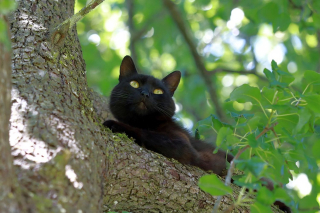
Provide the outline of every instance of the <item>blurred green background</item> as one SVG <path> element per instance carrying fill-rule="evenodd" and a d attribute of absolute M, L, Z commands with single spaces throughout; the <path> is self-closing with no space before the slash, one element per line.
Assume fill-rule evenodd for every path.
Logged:
<path fill-rule="evenodd" d="M 263 74 L 263 68 L 270 68 L 270 63 L 273 59 L 278 63 L 280 68 L 293 74 L 297 80 L 293 83 L 298 84 L 302 76 L 302 71 L 309 70 L 320 71 L 320 0 L 184 0 L 175 0 L 171 6 L 175 9 L 174 13 L 170 12 L 165 0 L 161 1 L 139 0 L 108 0 L 103 3 L 79 22 L 77 28 L 87 68 L 87 75 L 89 86 L 107 97 L 118 81 L 119 68 L 122 58 L 126 55 L 131 55 L 134 59 L 139 71 L 160 78 L 164 77 L 172 71 L 179 69 L 182 73 L 182 80 L 174 96 L 177 104 L 177 117 L 186 127 L 191 129 L 196 122 L 205 118 L 212 114 L 218 114 L 223 121 L 228 121 L 226 114 L 230 112 L 243 113 L 255 111 L 250 103 L 225 102 L 234 88 L 246 83 L 252 86 L 261 86 L 269 84 Z M 179 25 L 187 29 L 187 33 L 200 57 L 205 68 L 205 75 L 201 74 L 201 69 L 196 64 L 193 56 L 182 32 L 175 21 L 174 16 L 180 17 L 183 21 Z M 87 1 L 79 0 L 76 3 L 76 12 L 84 7 Z M 217 113 L 218 106 L 224 110 L 222 116 Z M 210 78 L 211 84 L 205 84 L 204 78 Z M 209 86 L 217 91 L 214 94 L 210 93 Z M 216 97 L 218 103 L 213 103 L 211 97 Z"/>
<path fill-rule="evenodd" d="M 295 77 L 295 81 L 290 85 L 298 93 L 302 93 L 299 88 L 304 88 L 302 81 L 304 71 L 309 70 L 320 72 L 320 0 L 163 0 L 155 1 L 145 0 L 109 0 L 104 2 L 77 24 L 77 28 L 87 69 L 87 77 L 89 86 L 107 97 L 118 81 L 119 67 L 123 57 L 128 54 L 132 56 L 140 72 L 161 78 L 175 70 L 180 70 L 182 74 L 182 80 L 174 96 L 177 108 L 176 118 L 187 128 L 193 130 L 200 125 L 209 127 L 201 129 L 201 138 L 205 137 L 208 142 L 215 141 L 216 133 L 211 129 L 212 119 L 211 114 L 221 118 L 223 122 L 236 123 L 228 114 L 256 114 L 261 113 L 260 106 L 249 103 L 239 103 L 235 101 L 226 101 L 233 90 L 243 84 L 262 88 L 269 84 L 263 72 L 265 68 L 271 70 L 271 61 L 274 60 L 282 71 L 291 73 Z M 286 187 L 298 190 L 301 198 L 311 193 L 311 184 L 315 187 L 315 182 L 320 180 L 320 174 L 308 172 L 309 176 L 304 173 L 294 175 L 294 180 Z M 86 5 L 87 1 L 79 0 L 76 4 L 76 12 Z M 320 122 L 318 119 L 315 123 L 317 130 Z M 313 198 L 303 198 L 314 202 Z M 318 202 L 320 202 L 320 194 L 318 194 Z M 308 163 L 309 168 L 313 166 Z"/>

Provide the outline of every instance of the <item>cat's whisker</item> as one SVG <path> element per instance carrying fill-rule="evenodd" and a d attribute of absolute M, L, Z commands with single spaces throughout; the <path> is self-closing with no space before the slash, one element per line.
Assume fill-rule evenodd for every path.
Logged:
<path fill-rule="evenodd" d="M 170 113 L 163 109 L 157 106 L 154 108 L 159 112 L 170 118 L 171 117 Z"/>
<path fill-rule="evenodd" d="M 119 95 L 113 95 L 114 98 L 128 98 L 128 96 L 127 96 L 121 95 L 123 96 Z"/>
<path fill-rule="evenodd" d="M 128 96 L 128 93 L 118 92 L 113 92 L 112 95 L 115 96 Z"/>

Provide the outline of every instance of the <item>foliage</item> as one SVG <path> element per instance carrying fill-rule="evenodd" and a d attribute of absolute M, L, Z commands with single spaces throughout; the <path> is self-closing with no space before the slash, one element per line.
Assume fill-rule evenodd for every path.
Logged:
<path fill-rule="evenodd" d="M 252 212 L 266 205 L 264 194 L 273 199 L 282 199 L 294 209 L 305 209 L 318 205 L 316 199 L 319 189 L 319 160 L 320 142 L 318 138 L 320 102 L 318 79 L 320 70 L 320 1 L 316 0 L 194 0 L 174 0 L 178 15 L 182 17 L 185 26 L 190 29 L 190 34 L 207 70 L 206 77 L 211 79 L 216 90 L 218 102 L 230 117 L 221 121 L 216 115 L 216 106 L 210 98 L 208 87 L 205 83 L 204 76 L 200 74 L 190 47 L 184 39 L 183 34 L 161 1 L 133 0 L 110 0 L 102 4 L 78 23 L 77 28 L 87 66 L 87 76 L 89 85 L 101 93 L 108 96 L 111 90 L 117 82 L 120 63 L 124 55 L 136 55 L 136 63 L 141 72 L 160 78 L 175 70 L 182 70 L 182 80 L 175 94 L 177 106 L 177 118 L 182 124 L 191 129 L 194 121 L 201 120 L 195 126 L 198 130 L 196 136 L 209 142 L 214 140 L 220 148 L 231 150 L 235 154 L 241 147 L 250 146 L 241 156 L 237 164 L 238 169 L 245 171 L 246 177 L 232 177 L 240 184 L 247 188 L 260 188 L 256 203 L 252 207 Z M 298 191 L 277 187 L 271 194 L 264 189 L 258 180 L 261 177 L 268 177 L 276 183 L 286 184 L 290 175 L 289 170 L 295 179 L 305 173 L 307 177 L 306 182 L 310 182 L 312 189 L 309 195 L 304 195 Z M 271 129 L 257 139 L 256 138 L 265 128 L 273 125 L 276 137 Z M 79 10 L 86 4 L 86 0 L 78 0 L 75 9 Z M 240 204 L 247 200 L 240 196 L 236 203 Z M 133 10 L 133 16 L 128 12 Z"/>
<path fill-rule="evenodd" d="M 205 175 L 199 180 L 199 184 L 200 188 L 209 193 L 212 195 L 216 196 L 228 194 L 233 192 L 232 191 L 231 187 L 224 185 L 217 176 L 213 175 Z"/>
<path fill-rule="evenodd" d="M 262 88 L 252 87 L 246 84 L 235 89 L 230 95 L 229 101 L 234 101 L 242 103 L 248 102 L 260 109 L 253 114 L 241 114 L 230 112 L 230 116 L 234 121 L 228 125 L 222 123 L 214 116 L 209 117 L 212 121 L 210 125 L 217 137 L 216 144 L 225 149 L 229 149 L 235 154 L 240 150 L 246 149 L 239 159 L 235 159 L 236 167 L 246 175 L 234 176 L 235 183 L 243 187 L 243 190 L 249 189 L 251 194 L 256 193 L 252 190 L 259 190 L 251 208 L 252 212 L 264 210 L 263 212 L 270 211 L 269 205 L 276 200 L 280 200 L 296 211 L 307 209 L 311 212 L 315 212 L 319 205 L 316 201 L 320 191 L 319 170 L 318 163 L 320 159 L 320 132 L 318 128 L 320 115 L 319 104 L 320 74 L 313 71 L 304 71 L 302 84 L 295 84 L 295 78 L 289 73 L 280 69 L 274 61 L 272 61 L 272 71 L 265 69 L 265 73 L 269 81 L 269 85 Z M 293 174 L 305 173 L 308 177 L 308 181 L 312 184 L 312 190 L 306 195 L 281 186 L 288 183 Z M 214 175 L 207 175 L 200 179 L 199 186 L 205 191 L 215 196 L 231 193 L 225 189 L 224 193 L 217 187 L 224 184 Z M 272 181 L 275 187 L 273 191 L 268 190 L 263 184 L 262 178 L 266 178 Z M 248 201 L 248 195 L 240 194 L 234 205 L 242 205 Z M 197 134 L 201 134 L 201 125 L 198 126 Z M 209 185 L 214 183 L 216 189 Z M 307 182 L 304 187 L 309 187 Z"/>
<path fill-rule="evenodd" d="M 235 1 L 231 0 L 199 0 L 195 1 L 187 0 L 176 0 L 176 4 L 182 17 L 190 28 L 199 53 L 203 56 L 208 73 L 215 73 L 211 77 L 217 90 L 218 99 L 223 108 L 230 111 L 235 110 L 239 112 L 251 110 L 252 106 L 247 104 L 224 102 L 234 88 L 246 83 L 252 86 L 263 86 L 267 84 L 266 79 L 261 75 L 265 67 L 270 68 L 270 63 L 273 58 L 283 70 L 287 70 L 299 80 L 302 76 L 301 70 L 319 70 L 319 61 L 318 34 L 320 27 L 317 21 L 319 12 L 319 1 L 274 0 L 270 1 L 257 0 L 253 2 L 248 0 Z M 133 17 L 128 16 L 128 6 L 124 0 L 111 0 L 102 4 L 93 12 L 89 14 L 77 25 L 84 56 L 87 66 L 87 74 L 89 85 L 104 95 L 109 95 L 112 88 L 117 82 L 119 66 L 124 55 L 131 54 L 129 48 L 130 43 L 134 43 L 137 55 L 136 63 L 142 72 L 161 78 L 176 69 L 182 71 L 183 79 L 175 95 L 179 105 L 178 118 L 189 128 L 192 121 L 200 120 L 215 112 L 215 107 L 209 97 L 203 80 L 200 75 L 188 46 L 172 18 L 160 1 L 152 2 L 144 0 L 134 1 L 133 12 Z M 83 0 L 77 0 L 76 11 L 80 10 L 87 2 Z M 131 18 L 134 25 L 133 29 L 128 29 L 128 23 Z M 130 35 L 135 36 L 134 40 L 130 41 Z"/>

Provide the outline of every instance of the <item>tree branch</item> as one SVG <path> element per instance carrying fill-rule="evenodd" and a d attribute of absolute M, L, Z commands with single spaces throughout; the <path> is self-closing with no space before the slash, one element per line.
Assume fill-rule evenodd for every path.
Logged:
<path fill-rule="evenodd" d="M 63 44 L 66 36 L 69 30 L 70 29 L 80 20 L 87 14 L 103 2 L 105 0 L 92 0 L 89 4 L 80 10 L 80 11 L 69 18 L 67 19 L 52 30 L 49 35 L 50 40 L 53 45 L 55 45 L 59 46 Z"/>
<path fill-rule="evenodd" d="M 302 211 L 320 211 L 320 208 L 318 207 L 313 207 L 311 208 L 300 208 L 297 210 Z"/>
<path fill-rule="evenodd" d="M 208 71 L 209 76 L 210 75 L 214 75 L 218 73 L 226 73 L 239 74 L 246 75 L 251 74 L 256 75 L 259 79 L 267 82 L 268 80 L 268 79 L 258 74 L 255 69 L 246 71 L 247 70 L 233 70 L 226 68 L 217 68 L 215 69 L 214 69 L 210 71 Z"/>
<path fill-rule="evenodd" d="M 134 61 L 138 61 L 137 58 L 137 54 L 136 50 L 135 45 L 136 40 L 133 40 L 133 36 L 135 33 L 135 28 L 133 20 L 134 12 L 134 0 L 126 0 L 126 4 L 128 12 L 128 22 L 129 32 L 131 36 L 130 35 L 130 41 L 129 48 L 131 53 L 131 57 L 132 57 Z M 137 68 L 139 71 L 138 67 Z"/>
<path fill-rule="evenodd" d="M 250 42 L 250 37 L 243 35 L 241 36 L 244 38 L 251 48 L 252 60 L 253 60 L 254 68 L 250 70 L 234 70 L 226 68 L 217 68 L 207 72 L 211 75 L 214 75 L 218 73 L 223 73 L 223 72 L 227 73 L 238 74 L 246 75 L 251 74 L 256 75 L 260 80 L 268 82 L 268 79 L 258 74 L 256 68 L 258 63 L 254 53 L 254 49 Z"/>
<path fill-rule="evenodd" d="M 134 0 L 126 0 L 126 2 L 128 13 L 128 24 L 130 35 L 130 41 L 129 48 L 131 53 L 131 57 L 132 57 L 134 61 L 138 61 L 136 47 L 136 42 L 149 30 L 151 23 L 152 23 L 159 18 L 164 14 L 163 11 L 160 12 L 155 15 L 145 23 L 145 24 L 141 29 L 137 31 L 135 27 L 133 19 L 134 13 Z M 139 71 L 138 67 L 137 68 Z"/>
<path fill-rule="evenodd" d="M 189 30 L 181 17 L 181 16 L 175 4 L 170 0 L 163 0 L 163 2 L 166 7 L 170 13 L 173 20 L 176 24 L 178 28 L 183 36 L 191 52 L 197 68 L 198 68 L 201 75 L 205 83 L 209 93 L 211 99 L 215 107 L 216 112 L 218 116 L 221 120 L 225 120 L 225 114 L 218 100 L 217 90 L 212 81 L 211 77 L 208 73 L 206 69 L 204 64 L 203 59 L 197 51 L 195 43 L 190 32 L 190 28 Z"/>
<path fill-rule="evenodd" d="M 114 119 L 114 118 L 109 108 L 109 98 L 106 97 L 98 93 L 91 89 L 89 89 L 88 92 L 89 92 L 90 98 L 93 104 L 93 108 L 96 113 L 99 120 L 100 121 L 96 121 L 101 124 L 105 121 L 109 119 Z"/>
<path fill-rule="evenodd" d="M 303 10 L 302 9 L 304 8 L 301 6 L 299 6 L 295 4 L 292 0 L 288 0 L 291 6 L 295 9 Z"/>
<path fill-rule="evenodd" d="M 251 147 L 248 145 L 246 146 L 238 151 L 238 152 L 231 162 L 230 165 L 230 169 L 229 167 L 228 173 L 225 180 L 225 184 L 226 186 L 230 185 L 231 181 L 231 178 L 233 174 L 235 166 L 235 161 L 239 158 L 241 154 L 249 148 Z M 276 122 L 277 123 L 273 123 L 270 127 L 266 126 L 261 133 L 257 136 L 254 138 L 257 140 L 268 131 L 273 129 L 278 123 Z M 213 213 L 217 212 L 221 201 L 222 200 L 222 196 L 219 196 L 216 201 L 214 205 Z"/>
<path fill-rule="evenodd" d="M 164 16 L 164 12 L 162 11 L 160 11 L 160 12 L 154 15 L 149 19 L 148 19 L 144 25 L 140 30 L 136 30 L 132 35 L 132 41 L 136 41 L 140 39 L 150 28 L 151 23 L 152 23 L 157 20 L 159 20 Z"/>

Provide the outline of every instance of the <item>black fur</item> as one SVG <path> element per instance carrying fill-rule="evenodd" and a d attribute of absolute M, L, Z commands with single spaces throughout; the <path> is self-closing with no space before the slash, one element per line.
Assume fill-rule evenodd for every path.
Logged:
<path fill-rule="evenodd" d="M 172 118 L 175 111 L 175 105 L 172 97 L 179 83 L 181 75 L 180 71 L 175 71 L 168 75 L 164 79 L 160 80 L 148 75 L 138 74 L 133 62 L 128 55 L 123 60 L 120 69 L 119 84 L 115 86 L 111 94 L 110 105 L 111 112 L 118 121 L 108 120 L 103 124 L 114 132 L 122 132 L 135 139 L 135 142 L 141 146 L 170 158 L 173 158 L 184 164 L 188 164 L 196 166 L 206 171 L 210 170 L 217 174 L 221 175 L 226 166 L 226 160 L 231 161 L 233 157 L 220 150 L 216 154 L 212 154 L 215 147 L 192 137 L 189 132 L 177 124 Z M 135 88 L 130 85 L 131 80 L 139 83 L 139 88 Z M 164 94 L 153 94 L 154 89 L 161 89 Z"/>
<path fill-rule="evenodd" d="M 175 71 L 168 75 L 164 79 L 160 80 L 148 75 L 138 74 L 133 61 L 130 56 L 125 56 L 121 64 L 120 69 L 119 84 L 115 86 L 111 94 L 110 105 L 111 112 L 118 121 L 110 120 L 105 121 L 103 124 L 114 132 L 125 133 L 129 136 L 134 138 L 136 143 L 141 146 L 161 154 L 169 158 L 173 158 L 184 164 L 188 164 L 196 166 L 206 171 L 210 170 L 219 175 L 225 170 L 227 161 L 230 162 L 234 157 L 221 150 L 213 154 L 215 147 L 191 136 L 189 132 L 174 122 L 173 117 L 175 110 L 175 105 L 172 97 L 179 83 L 181 75 L 180 71 Z M 289 207 L 278 201 L 274 204 L 279 206 L 284 212 L 291 212 Z M 130 85 L 131 80 L 139 83 L 139 87 L 135 88 Z M 161 89 L 164 93 L 159 95 L 152 93 L 156 89 Z M 273 190 L 273 183 L 265 185 L 271 190 Z"/>

